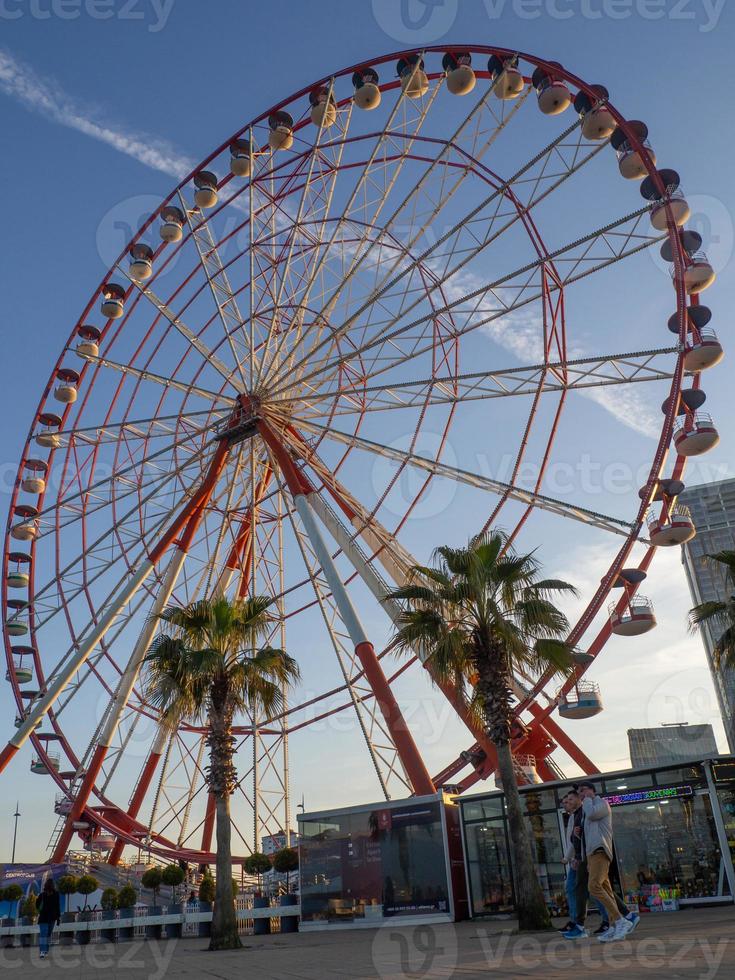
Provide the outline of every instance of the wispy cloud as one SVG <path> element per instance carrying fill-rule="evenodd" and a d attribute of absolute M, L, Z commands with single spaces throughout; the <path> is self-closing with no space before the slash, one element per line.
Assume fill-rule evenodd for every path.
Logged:
<path fill-rule="evenodd" d="M 67 94 L 54 79 L 41 77 L 37 72 L 4 49 L 0 49 L 0 91 L 29 110 L 105 144 L 148 167 L 180 179 L 190 171 L 196 163 L 171 144 L 145 133 L 110 124 L 100 109 L 81 103 Z"/>

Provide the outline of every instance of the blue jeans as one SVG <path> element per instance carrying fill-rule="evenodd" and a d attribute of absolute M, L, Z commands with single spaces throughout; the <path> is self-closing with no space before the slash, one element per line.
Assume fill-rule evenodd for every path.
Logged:
<path fill-rule="evenodd" d="M 566 886 L 566 895 L 568 903 L 569 919 L 573 922 L 577 922 L 577 903 L 576 898 L 577 874 L 577 870 L 568 865 L 567 871 Z M 604 906 L 599 902 L 595 900 L 595 904 L 602 917 L 602 921 L 608 923 L 608 917 Z"/>
<path fill-rule="evenodd" d="M 54 925 L 53 923 L 41 922 L 39 925 L 40 936 L 39 941 L 40 953 L 48 953 Z"/>

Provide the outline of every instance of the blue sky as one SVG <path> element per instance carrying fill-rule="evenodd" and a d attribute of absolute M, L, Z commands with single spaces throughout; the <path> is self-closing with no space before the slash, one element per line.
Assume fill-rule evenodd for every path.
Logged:
<path fill-rule="evenodd" d="M 84 305 L 134 227 L 193 165 L 263 109 L 329 72 L 407 46 L 473 41 L 515 48 L 561 62 L 585 80 L 605 83 L 616 106 L 629 117 L 646 119 L 661 163 L 678 169 L 719 280 L 704 299 L 715 313 L 713 324 L 727 347 L 733 295 L 732 139 L 729 64 L 735 16 L 732 6 L 697 0 L 567 0 L 484 0 L 338 2 L 245 4 L 222 0 L 211 6 L 176 0 L 171 4 L 39 0 L 30 3 L 0 4 L 0 97 L 6 150 L 0 159 L 5 197 L 5 258 L 2 268 L 2 313 L 7 364 L 2 394 L 6 421 L 0 436 L 1 490 L 7 500 L 31 417 L 58 353 Z M 692 690 L 710 690 L 698 639 L 686 635 L 683 616 L 689 603 L 677 555 L 660 555 L 646 590 L 657 601 L 660 629 L 616 655 L 611 649 L 594 672 L 605 692 L 607 711 L 574 735 L 602 767 L 615 768 L 628 760 L 624 728 L 646 722 L 709 720 L 691 699 Z M 634 280 L 615 272 L 606 286 L 580 291 L 576 340 L 583 353 L 639 349 L 668 343 L 666 293 L 648 288 L 661 267 L 648 259 Z M 561 449 L 564 459 L 605 467 L 623 459 L 636 465 L 651 457 L 646 419 L 658 420 L 657 390 L 634 403 L 638 427 L 620 424 L 615 405 L 600 406 L 578 397 Z M 3 775 L 8 817 L 0 822 L 10 840 L 12 800 L 19 795 L 24 816 L 20 858 L 38 858 L 53 824 L 51 782 L 29 774 L 27 748 Z M 311 736 L 303 751 L 294 750 L 294 796 L 306 792 L 310 808 L 350 802 L 375 793 L 374 785 L 343 758 L 315 788 L 313 763 L 328 736 Z M 598 580 L 610 545 L 543 524 L 546 562 L 581 585 Z M 721 425 L 722 443 L 694 472 L 692 483 L 733 473 L 733 435 L 727 430 L 729 363 L 705 378 L 709 409 Z M 456 424 L 451 447 L 457 465 L 469 469 L 499 466 L 493 447 L 477 437 L 479 416 L 471 412 Z M 588 184 L 576 214 L 550 211 L 544 215 L 549 242 L 564 241 L 589 206 L 623 193 L 613 164 L 608 183 Z M 454 499 L 457 535 L 470 533 L 484 507 L 474 491 Z M 433 530 L 431 504 L 406 530 L 408 545 L 419 554 Z M 588 507 L 615 512 L 614 493 L 581 487 L 579 467 L 570 478 Z M 522 323 L 503 347 L 506 367 L 525 352 Z M 14 710 L 6 690 L 0 699 L 8 723 Z M 640 199 L 627 187 L 632 210 Z M 0 858 L 9 856 L 0 836 Z M 670 716 L 674 702 L 682 716 Z"/>

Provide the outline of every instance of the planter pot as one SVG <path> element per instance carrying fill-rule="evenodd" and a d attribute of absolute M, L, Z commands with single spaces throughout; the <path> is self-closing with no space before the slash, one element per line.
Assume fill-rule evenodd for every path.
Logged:
<path fill-rule="evenodd" d="M 100 930 L 101 939 L 104 941 L 114 943 L 118 941 L 118 927 L 108 927 Z M 118 913 L 114 910 L 103 910 L 102 915 L 104 919 L 114 919 L 118 918 Z"/>
<path fill-rule="evenodd" d="M 74 937 L 75 935 L 73 931 L 59 931 L 59 944 L 65 946 L 70 946 L 74 944 Z M 61 914 L 60 919 L 62 924 L 67 923 L 75 923 L 77 920 L 77 913 L 70 911 Z"/>
<path fill-rule="evenodd" d="M 21 934 L 20 939 L 22 947 L 29 947 L 33 945 L 34 938 L 33 934 Z M 20 918 L 20 924 L 24 926 L 31 926 L 35 924 L 36 920 L 35 918 L 25 916 Z"/>
<path fill-rule="evenodd" d="M 270 934 L 271 928 L 270 918 L 258 918 L 254 920 L 254 935 L 259 936 Z M 253 903 L 253 908 L 257 909 L 270 907 L 269 899 L 264 897 L 255 897 Z"/>
<path fill-rule="evenodd" d="M 119 920 L 127 920 L 125 925 L 120 925 L 117 931 L 118 937 L 118 941 L 131 940 L 134 938 L 134 927 L 132 923 L 126 924 L 134 918 L 135 914 L 134 908 L 124 908 L 119 910 L 118 914 Z"/>
<path fill-rule="evenodd" d="M 76 931 L 76 942 L 80 945 L 86 945 L 90 943 L 91 937 L 91 932 L 87 929 Z M 94 917 L 94 913 L 90 911 L 79 911 L 77 921 L 80 923 L 88 923 L 93 921 Z"/>
<path fill-rule="evenodd" d="M 209 938 L 211 935 L 211 921 L 206 921 L 198 923 L 198 936 L 204 938 Z M 198 911 L 201 912 L 211 912 L 212 908 L 212 904 L 207 902 L 200 901 Z"/>
<path fill-rule="evenodd" d="M 282 915 L 280 919 L 280 929 L 281 933 L 294 933 L 298 932 L 298 916 L 286 916 Z M 296 895 L 288 894 L 280 896 L 280 907 L 286 907 L 298 905 L 298 900 Z"/>
<path fill-rule="evenodd" d="M 158 924 L 150 924 L 145 927 L 146 933 L 146 938 L 160 939 L 162 936 L 162 925 Z M 158 916 L 163 914 L 163 910 L 161 906 L 147 907 L 146 914 L 150 916 Z"/>
<path fill-rule="evenodd" d="M 4 936 L 0 943 L 0 948 L 12 948 L 14 945 L 14 936 Z M 14 918 L 6 917 L 1 920 L 2 927 L 13 927 L 17 924 Z"/>
<path fill-rule="evenodd" d="M 166 938 L 181 938 L 182 932 L 182 924 L 180 923 L 170 923 L 165 926 Z M 168 915 L 176 914 L 180 915 L 184 907 L 182 903 L 173 903 L 168 905 L 167 910 Z"/>

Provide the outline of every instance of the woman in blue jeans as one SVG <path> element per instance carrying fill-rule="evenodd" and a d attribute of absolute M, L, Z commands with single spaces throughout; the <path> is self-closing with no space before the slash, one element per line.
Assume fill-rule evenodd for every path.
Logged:
<path fill-rule="evenodd" d="M 60 920 L 60 900 L 53 881 L 50 877 L 46 881 L 38 903 L 38 918 L 40 937 L 40 958 L 45 958 L 48 954 L 53 928 Z"/>

